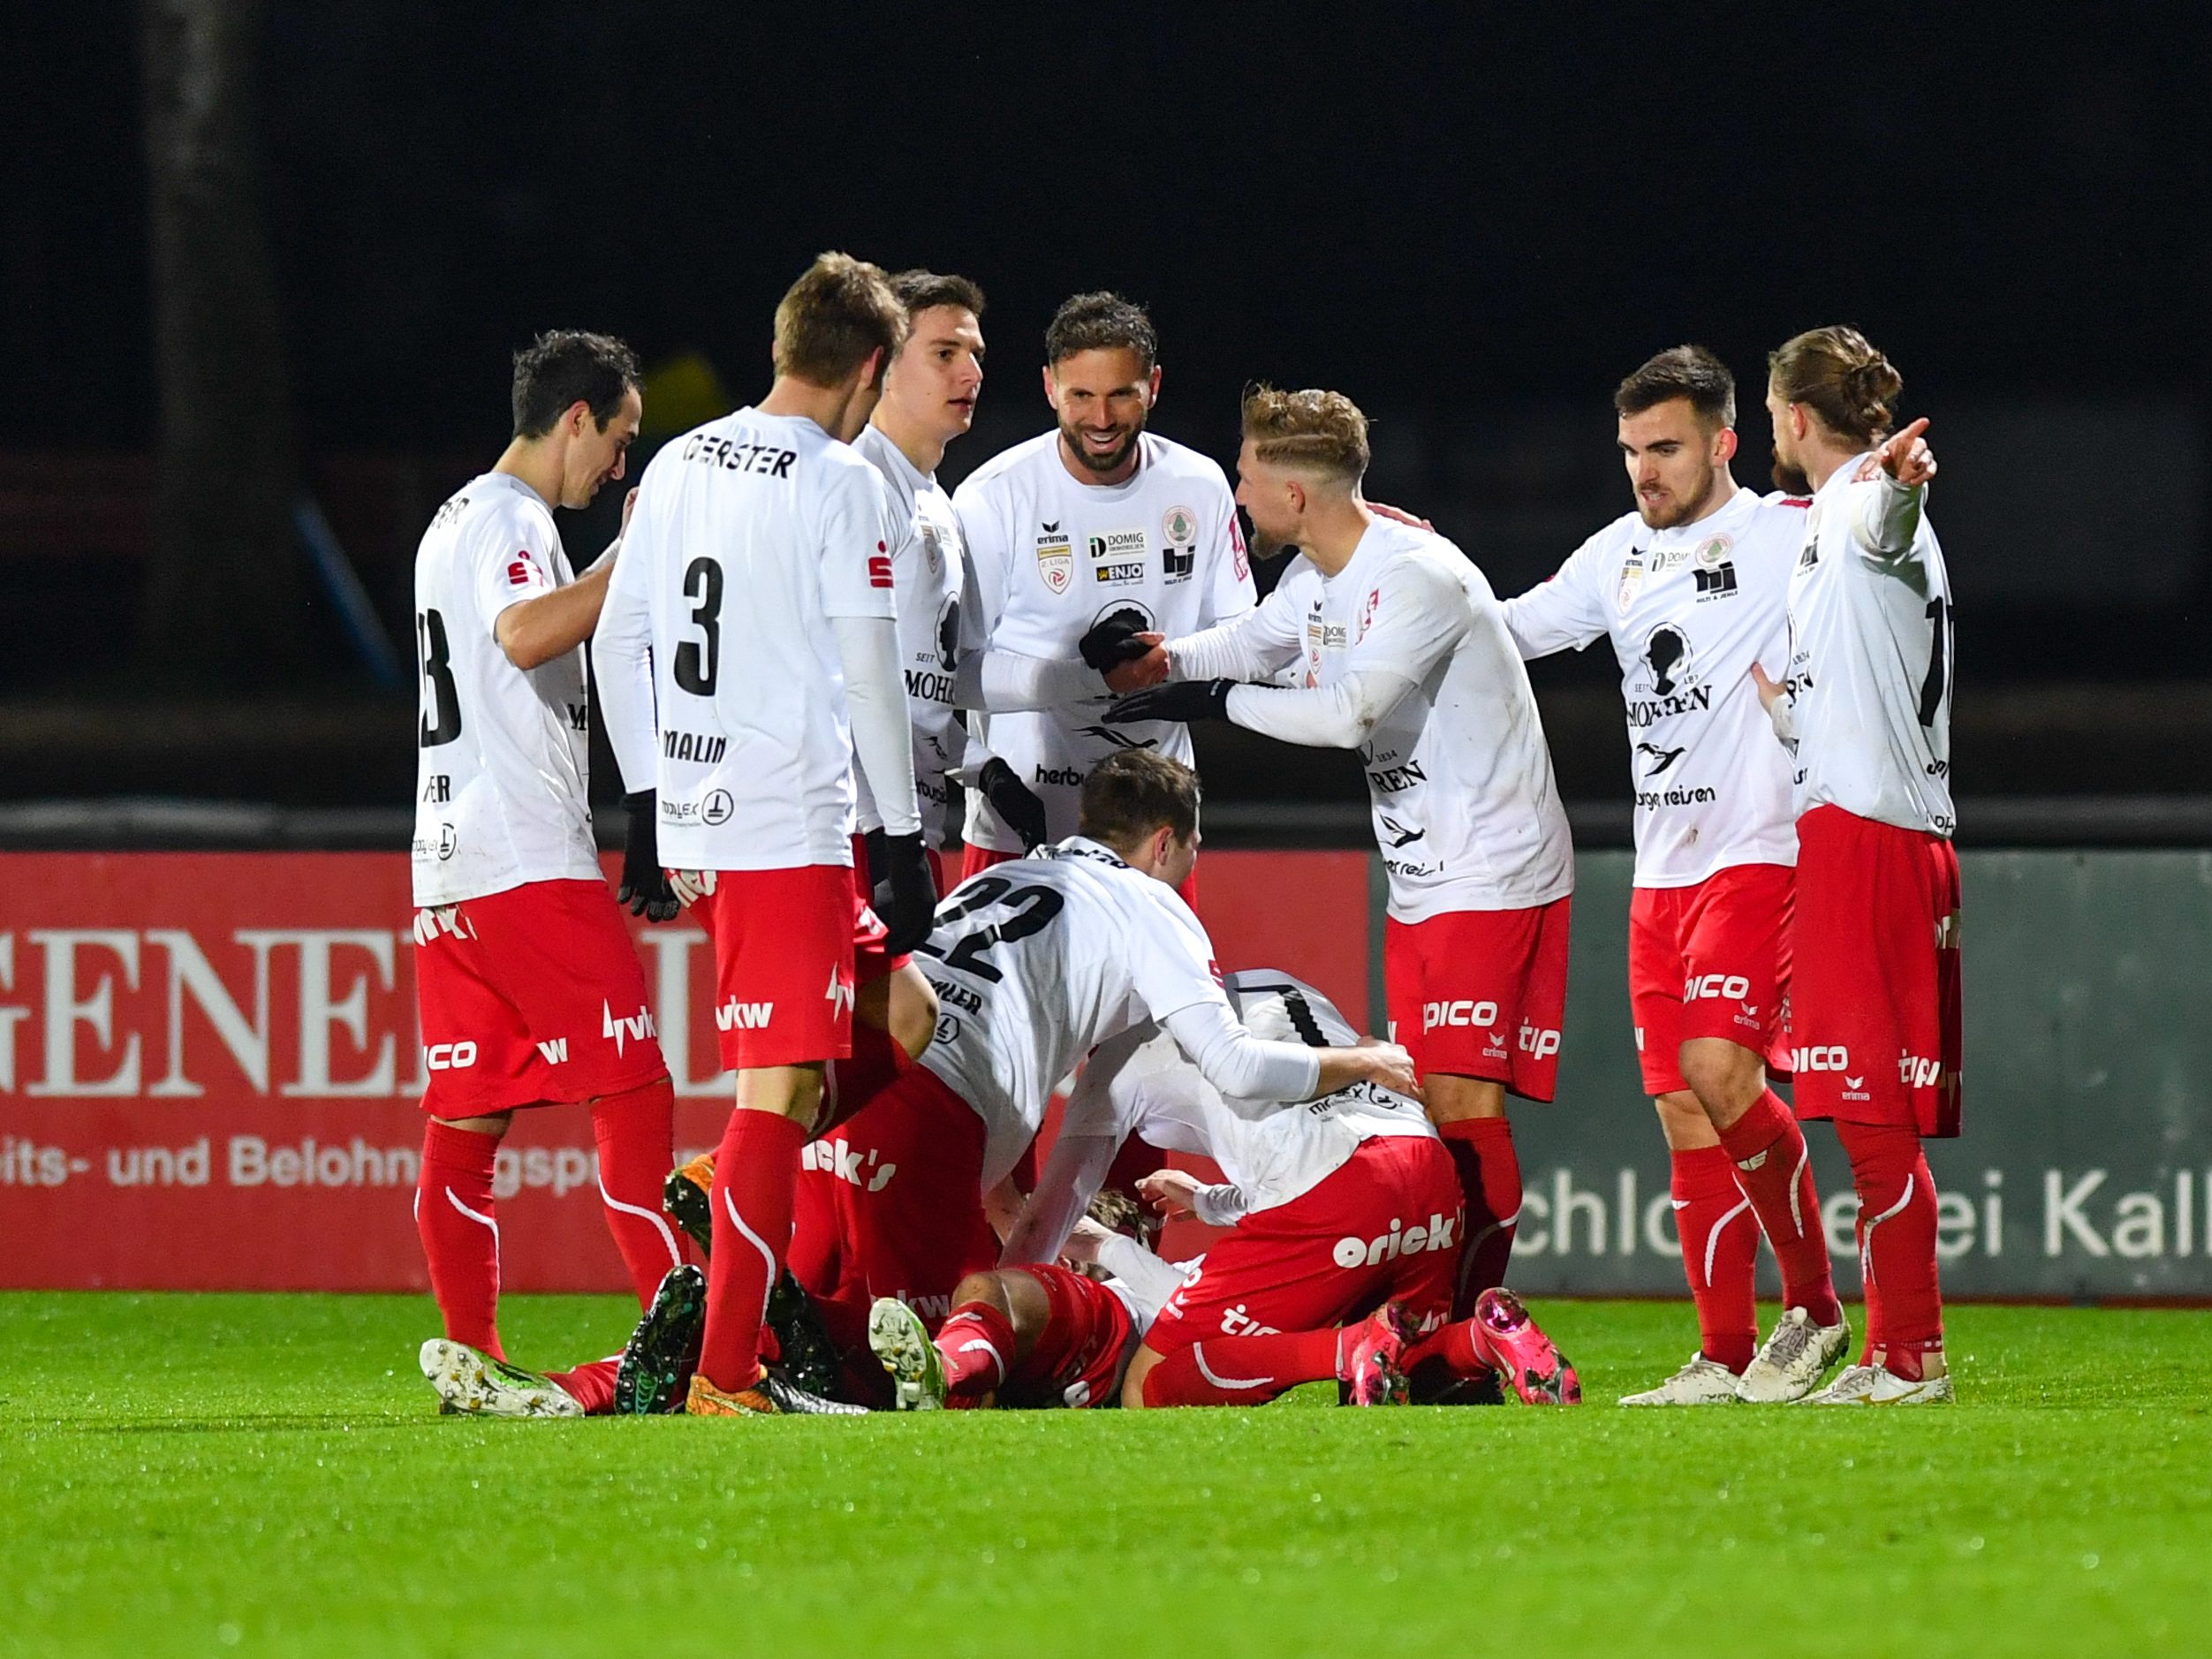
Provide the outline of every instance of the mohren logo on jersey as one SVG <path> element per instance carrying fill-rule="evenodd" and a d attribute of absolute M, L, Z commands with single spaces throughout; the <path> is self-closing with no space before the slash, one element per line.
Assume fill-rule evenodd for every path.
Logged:
<path fill-rule="evenodd" d="M 1367 777 L 1372 788 L 1380 792 L 1399 792 L 1417 784 L 1427 782 L 1425 772 L 1417 761 L 1409 760 L 1401 766 L 1368 769 Z"/>
<path fill-rule="evenodd" d="M 663 756 L 668 759 L 710 765 L 720 762 L 727 750 L 727 736 L 696 733 L 671 728 L 663 731 Z"/>
<path fill-rule="evenodd" d="M 1446 1216 L 1434 1211 L 1425 1224 L 1419 1222 L 1404 1228 L 1395 1216 L 1388 1231 L 1366 1239 L 1348 1235 L 1337 1241 L 1330 1253 L 1337 1266 L 1348 1270 L 1365 1266 L 1375 1266 L 1400 1256 L 1454 1248 L 1461 1216 Z"/>
<path fill-rule="evenodd" d="M 1051 593 L 1057 595 L 1064 593 L 1072 583 L 1073 572 L 1073 549 L 1071 537 L 1063 533 L 1059 523 L 1043 523 L 1035 542 L 1035 555 L 1042 580 Z"/>

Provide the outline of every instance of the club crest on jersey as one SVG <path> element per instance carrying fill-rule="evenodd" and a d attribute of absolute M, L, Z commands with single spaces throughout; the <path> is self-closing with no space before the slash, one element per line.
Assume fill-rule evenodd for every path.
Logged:
<path fill-rule="evenodd" d="M 1617 610 L 1624 615 L 1631 609 L 1641 589 L 1647 573 L 1640 557 L 1632 557 L 1624 566 L 1616 595 Z"/>
<path fill-rule="evenodd" d="M 920 526 L 920 535 L 927 567 L 933 576 L 941 571 L 943 564 L 943 553 L 937 526 L 925 521 Z"/>
<path fill-rule="evenodd" d="M 1717 534 L 1702 542 L 1697 549 L 1694 557 L 1695 562 L 1700 568 L 1708 571 L 1717 570 L 1728 562 L 1732 546 L 1732 538 L 1725 534 Z"/>
<path fill-rule="evenodd" d="M 1043 523 L 1035 542 L 1035 555 L 1041 576 L 1049 590 L 1055 595 L 1064 594 L 1072 584 L 1074 563 L 1072 540 L 1057 523 Z"/>
<path fill-rule="evenodd" d="M 1169 584 L 1189 580 L 1195 570 L 1198 522 L 1191 508 L 1178 505 L 1170 508 L 1163 516 L 1161 526 L 1163 546 L 1163 578 Z"/>

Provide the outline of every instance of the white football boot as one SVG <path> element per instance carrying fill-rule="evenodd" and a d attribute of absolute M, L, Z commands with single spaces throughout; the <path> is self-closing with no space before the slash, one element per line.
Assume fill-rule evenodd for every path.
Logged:
<path fill-rule="evenodd" d="M 872 1305 L 867 1329 L 869 1346 L 892 1380 L 897 1410 L 912 1412 L 943 1409 L 947 1390 L 942 1357 L 920 1316 L 909 1306 L 895 1298 L 877 1298 Z"/>
<path fill-rule="evenodd" d="M 1736 1375 L 1722 1365 L 1705 1357 L 1701 1352 L 1695 1352 L 1678 1371 L 1654 1389 L 1621 1397 L 1617 1404 L 1625 1406 L 1686 1406 L 1737 1404 Z"/>
<path fill-rule="evenodd" d="M 1813 1391 L 1828 1368 L 1842 1357 L 1849 1345 L 1852 1333 L 1846 1318 L 1831 1326 L 1814 1325 L 1804 1307 L 1795 1307 L 1786 1312 L 1736 1383 L 1737 1398 L 1751 1404 L 1789 1404 L 1802 1399 Z"/>
<path fill-rule="evenodd" d="M 423 1344 L 419 1358 L 422 1373 L 439 1396 L 443 1411 L 455 1413 L 516 1418 L 580 1418 L 586 1414 L 578 1401 L 549 1379 L 466 1345 L 444 1339 L 433 1339 Z"/>
<path fill-rule="evenodd" d="M 1866 1366 L 1849 1366 L 1826 1388 L 1795 1403 L 1806 1405 L 1910 1405 L 1954 1403 L 1954 1384 L 1946 1371 L 1920 1379 L 1906 1379 L 1882 1365 Z"/>

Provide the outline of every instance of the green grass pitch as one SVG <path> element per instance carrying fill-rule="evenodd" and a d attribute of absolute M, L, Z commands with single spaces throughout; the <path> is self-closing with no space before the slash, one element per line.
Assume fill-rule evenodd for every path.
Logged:
<path fill-rule="evenodd" d="M 1223 1655 L 1714 1652 L 1723 1642 L 1783 1651 L 1950 1654 L 2201 1652 L 2212 1638 L 2212 1320 L 2197 1313 L 1957 1307 L 1951 1345 L 1964 1400 L 1955 1410 L 1622 1412 L 1606 1402 L 1677 1364 L 1695 1341 L 1686 1307 L 1553 1302 L 1537 1312 L 1579 1364 L 1591 1404 L 1579 1409 L 1336 1410 L 1305 1396 L 1259 1411 L 940 1414 L 865 1420 L 496 1422 L 437 1417 L 413 1354 L 436 1324 L 425 1298 L 125 1294 L 0 1295 L 0 1649 L 9 1654 L 821 1654 Z M 516 1359 L 545 1365 L 608 1350 L 630 1321 L 617 1299 L 511 1298 L 502 1322 Z"/>

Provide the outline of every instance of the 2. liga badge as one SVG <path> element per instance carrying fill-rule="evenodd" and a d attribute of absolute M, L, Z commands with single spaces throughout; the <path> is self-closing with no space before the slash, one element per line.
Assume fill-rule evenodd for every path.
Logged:
<path fill-rule="evenodd" d="M 1074 561 L 1072 540 L 1057 523 L 1044 523 L 1035 542 L 1036 558 L 1041 575 L 1048 589 L 1055 595 L 1064 594 L 1072 582 Z"/>

